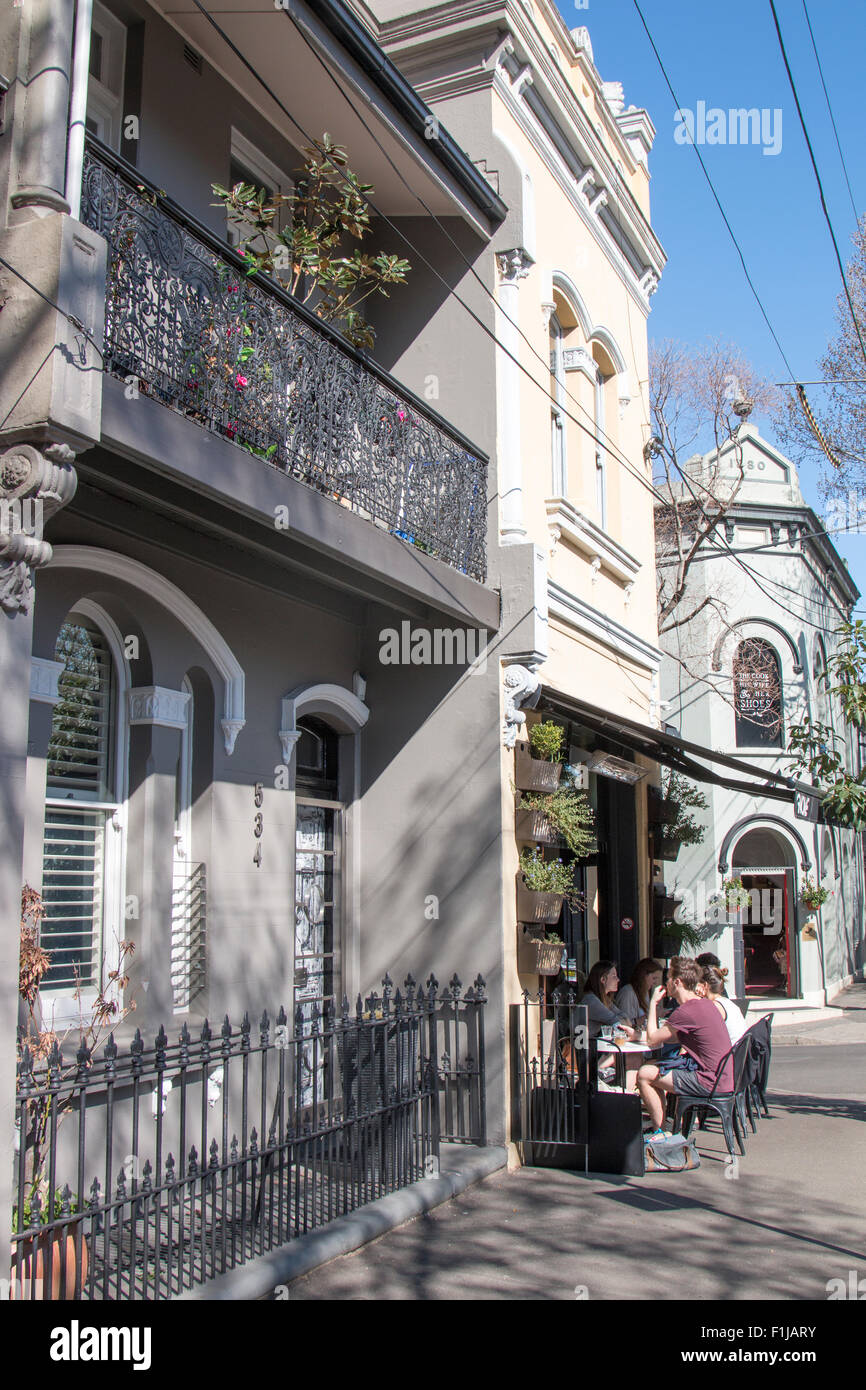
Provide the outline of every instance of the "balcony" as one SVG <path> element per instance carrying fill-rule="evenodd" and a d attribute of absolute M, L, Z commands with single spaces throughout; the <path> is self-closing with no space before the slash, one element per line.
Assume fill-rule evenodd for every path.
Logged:
<path fill-rule="evenodd" d="M 149 396 L 425 553 L 483 584 L 486 578 L 487 460 L 440 416 L 266 277 L 248 277 L 241 259 L 111 152 L 93 141 L 85 156 L 81 220 L 108 241 L 105 344 L 105 370 Z"/>

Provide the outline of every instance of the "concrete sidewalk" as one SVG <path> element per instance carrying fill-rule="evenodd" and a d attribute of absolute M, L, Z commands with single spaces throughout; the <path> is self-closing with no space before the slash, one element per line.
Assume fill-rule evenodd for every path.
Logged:
<path fill-rule="evenodd" d="M 827 1015 L 818 1021 L 810 1023 L 796 1023 L 784 1025 L 779 1014 L 773 1024 L 773 1046 L 788 1045 L 866 1044 L 866 983 L 855 983 L 839 993 L 827 1007 Z"/>
<path fill-rule="evenodd" d="M 770 1118 L 761 1120 L 736 1168 L 730 1164 L 717 1126 L 697 1134 L 703 1166 L 694 1172 L 647 1175 L 641 1178 L 592 1176 L 539 1168 L 496 1173 L 461 1196 L 351 1255 L 334 1261 L 289 1285 L 289 1300 L 639 1300 L 656 1304 L 665 1300 L 827 1300 L 829 1280 L 866 1277 L 866 1225 L 861 1197 L 866 1151 L 866 1045 L 838 1050 L 803 1046 L 778 1058 L 778 1080 L 771 1075 Z"/>

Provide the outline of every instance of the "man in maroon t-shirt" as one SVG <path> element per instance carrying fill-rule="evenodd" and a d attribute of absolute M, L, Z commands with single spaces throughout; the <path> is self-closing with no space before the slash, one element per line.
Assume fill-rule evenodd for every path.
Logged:
<path fill-rule="evenodd" d="M 666 1093 L 697 1097 L 706 1096 L 715 1086 L 719 1065 L 732 1048 L 727 1028 L 721 1014 L 712 1001 L 697 995 L 696 989 L 702 970 L 691 958 L 676 958 L 671 962 L 667 984 L 656 988 L 648 1001 L 647 1042 L 652 1048 L 677 1042 L 695 1062 L 695 1069 L 678 1068 L 664 1072 L 664 1065 L 644 1064 L 638 1072 L 637 1087 L 657 1134 L 662 1132 Z M 666 992 L 676 1001 L 677 1006 L 669 1021 L 658 1025 L 657 1014 L 659 1001 Z M 734 1083 L 732 1060 L 729 1056 L 718 1083 L 719 1092 L 732 1092 Z"/>

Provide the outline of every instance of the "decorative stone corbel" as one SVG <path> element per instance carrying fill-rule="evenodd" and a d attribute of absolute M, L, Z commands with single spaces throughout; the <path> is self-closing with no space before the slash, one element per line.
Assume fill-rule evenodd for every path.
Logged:
<path fill-rule="evenodd" d="M 496 259 L 501 283 L 505 285 L 515 285 L 522 279 L 527 277 L 534 262 L 533 258 L 522 248 L 520 247 L 496 253 Z"/>
<path fill-rule="evenodd" d="M 630 581 L 625 585 L 624 592 L 624 605 L 626 609 L 629 607 L 633 594 L 634 588 L 634 582 Z"/>
<path fill-rule="evenodd" d="M 588 167 L 581 176 L 577 184 L 577 193 L 581 196 L 588 202 L 589 198 L 588 188 L 590 185 L 594 186 L 596 182 L 596 176 L 595 171 L 592 167 Z"/>
<path fill-rule="evenodd" d="M 639 283 L 639 288 L 644 297 L 648 299 L 655 293 L 658 287 L 658 277 L 651 268 L 647 268 L 642 277 Z"/>
<path fill-rule="evenodd" d="M 545 330 L 549 332 L 550 321 L 551 317 L 556 311 L 556 306 L 555 301 L 542 301 L 541 306 Z"/>
<path fill-rule="evenodd" d="M 606 206 L 608 202 L 608 196 L 605 190 L 601 189 L 592 200 L 589 205 L 589 209 L 592 214 L 597 214 L 602 206 Z"/>
<path fill-rule="evenodd" d="M 590 568 L 592 572 L 591 577 L 591 582 L 594 586 L 598 582 L 599 574 L 601 569 L 602 563 L 601 557 L 597 555 L 592 559 Z"/>
<path fill-rule="evenodd" d="M 73 498 L 77 484 L 73 451 L 65 444 L 47 446 L 42 453 L 29 444 L 18 444 L 7 449 L 0 457 L 0 607 L 9 614 L 29 611 L 32 601 L 32 571 L 46 565 L 52 557 L 51 545 L 43 539 L 44 523 Z"/>
<path fill-rule="evenodd" d="M 518 664 L 513 664 L 506 668 L 504 674 L 505 698 L 505 709 L 503 743 L 506 748 L 513 749 L 519 733 L 526 721 L 526 716 L 521 707 L 534 708 L 540 696 L 541 688 L 540 678 L 527 668 Z"/>

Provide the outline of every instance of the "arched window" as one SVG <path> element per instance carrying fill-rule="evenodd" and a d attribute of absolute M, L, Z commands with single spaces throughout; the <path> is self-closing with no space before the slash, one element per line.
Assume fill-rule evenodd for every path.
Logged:
<path fill-rule="evenodd" d="M 595 451 L 595 479 L 596 501 L 600 525 L 605 531 L 608 526 L 608 479 L 607 475 L 609 432 L 606 399 L 609 384 L 616 374 L 615 366 L 605 348 L 596 340 L 591 344 L 595 373 L 594 395 Z"/>
<path fill-rule="evenodd" d="M 565 413 L 566 393 L 566 383 L 564 361 L 564 336 L 561 321 L 556 313 L 552 313 L 549 322 L 551 381 L 550 394 L 553 399 L 551 414 L 552 495 L 556 497 L 567 497 L 566 417 Z"/>
<path fill-rule="evenodd" d="M 815 644 L 812 673 L 815 704 L 815 716 L 818 722 L 825 724 L 829 723 L 831 714 L 827 670 L 827 660 L 823 643 L 819 637 Z"/>
<path fill-rule="evenodd" d="M 781 747 L 783 728 L 782 682 L 780 661 L 775 649 L 763 639 L 747 638 L 739 644 L 733 661 L 733 682 L 736 746 L 752 746 Z"/>
<path fill-rule="evenodd" d="M 46 914 L 41 931 L 41 942 L 52 958 L 43 982 L 44 990 L 80 996 L 82 1005 L 91 1003 L 102 984 L 105 952 L 113 957 L 121 933 L 108 930 L 121 922 L 119 877 L 121 851 L 118 813 L 123 799 L 122 752 L 118 740 L 120 690 L 115 664 L 105 632 L 89 614 L 74 609 L 60 627 L 54 657 L 65 666 L 58 683 L 59 700 L 54 707 L 48 749 L 42 885 Z"/>

